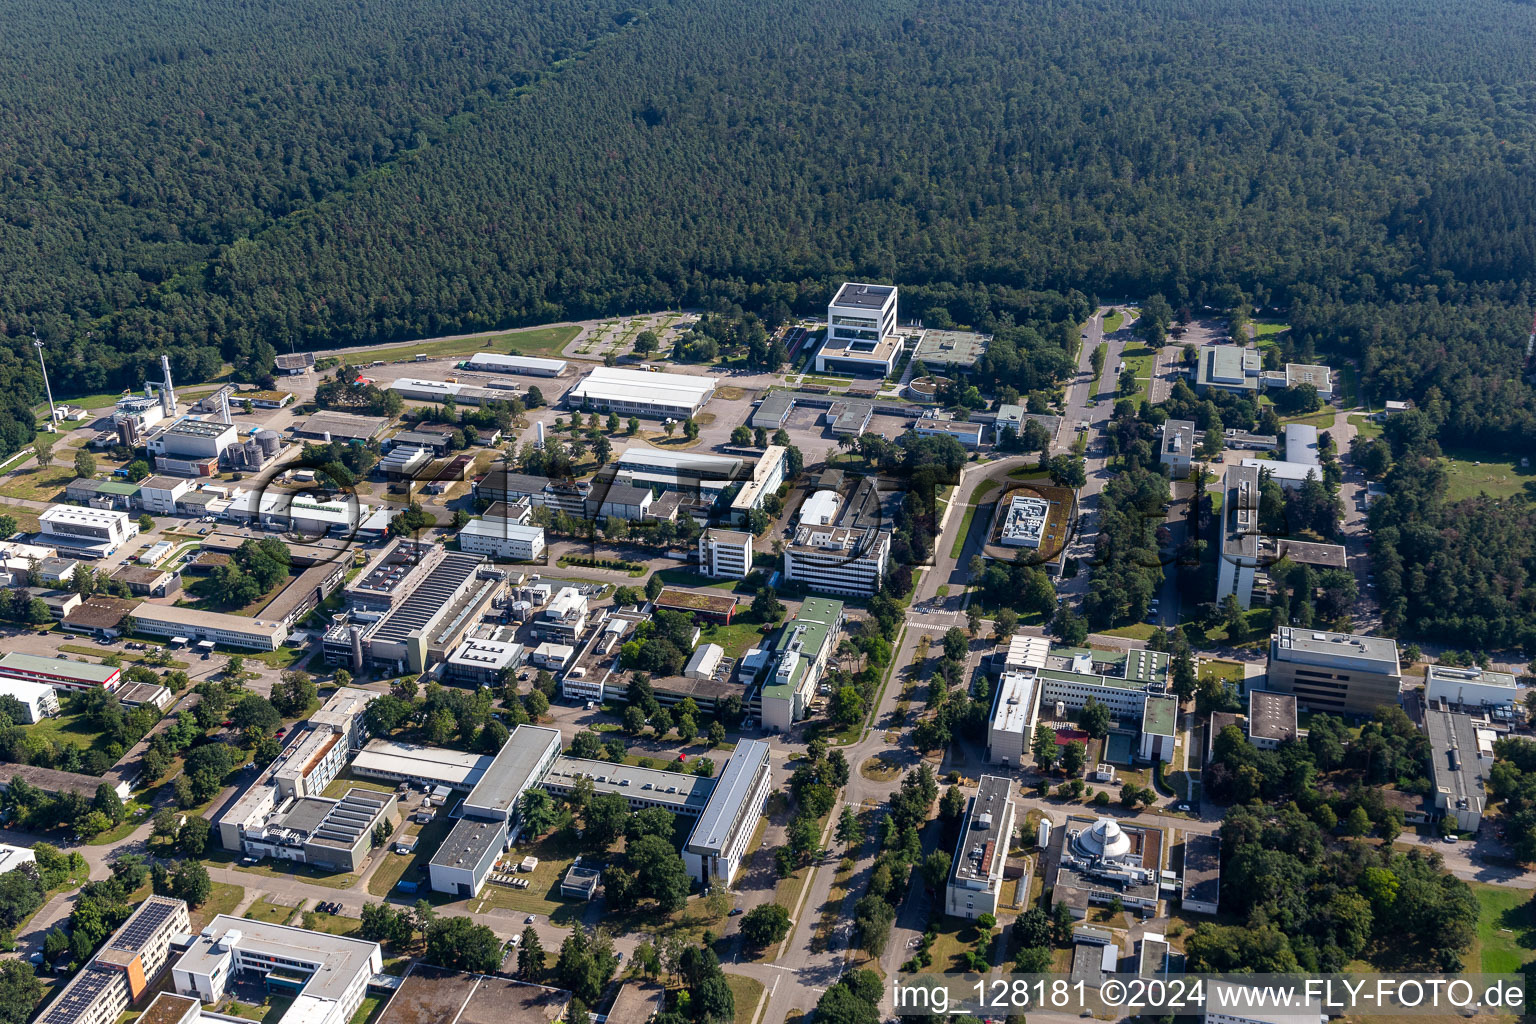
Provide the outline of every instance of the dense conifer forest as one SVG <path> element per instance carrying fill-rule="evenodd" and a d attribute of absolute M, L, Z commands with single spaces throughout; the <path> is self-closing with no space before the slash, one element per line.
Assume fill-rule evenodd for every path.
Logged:
<path fill-rule="evenodd" d="M 1352 0 L 929 2 L 910 0 L 675 0 L 630 8 L 609 0 L 510 6 L 470 0 L 306 4 L 287 0 L 104 0 L 88 5 L 6 3 L 0 54 L 0 368 L 11 409 L 0 409 L 0 446 L 15 448 L 31 428 L 18 404 L 42 395 L 30 334 L 47 339 L 62 390 L 83 393 L 137 384 L 159 351 L 170 348 L 184 375 L 293 346 L 319 348 L 680 304 L 737 303 L 749 309 L 813 311 L 844 275 L 899 281 L 910 313 L 941 305 L 959 322 L 1020 328 L 1014 340 L 1029 377 L 1065 366 L 1050 328 L 1094 299 L 1161 292 L 1176 309 L 1242 294 L 1292 317 L 1297 351 L 1359 358 L 1372 396 L 1445 401 L 1444 436 L 1511 448 L 1536 434 L 1536 399 L 1520 377 L 1535 261 L 1536 6 L 1495 0 Z"/>

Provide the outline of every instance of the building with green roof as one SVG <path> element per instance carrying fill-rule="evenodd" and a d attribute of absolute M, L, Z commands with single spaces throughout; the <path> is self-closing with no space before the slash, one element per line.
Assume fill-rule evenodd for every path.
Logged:
<path fill-rule="evenodd" d="M 778 731 L 788 731 L 794 722 L 805 717 L 818 684 L 837 641 L 837 634 L 843 620 L 844 606 L 841 601 L 813 596 L 804 602 L 794 618 L 785 624 L 774 647 L 770 676 L 764 683 L 761 694 L 763 726 Z"/>

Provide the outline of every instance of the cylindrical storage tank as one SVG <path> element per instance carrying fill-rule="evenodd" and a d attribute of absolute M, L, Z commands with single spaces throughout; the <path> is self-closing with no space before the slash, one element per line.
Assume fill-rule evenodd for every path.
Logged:
<path fill-rule="evenodd" d="M 245 442 L 243 446 L 245 453 L 245 459 L 248 466 L 259 469 L 265 461 L 265 455 L 260 444 L 253 440 Z"/>
<path fill-rule="evenodd" d="M 269 429 L 262 429 L 256 436 L 256 440 L 267 457 L 278 454 L 280 446 L 280 437 L 277 432 Z"/>

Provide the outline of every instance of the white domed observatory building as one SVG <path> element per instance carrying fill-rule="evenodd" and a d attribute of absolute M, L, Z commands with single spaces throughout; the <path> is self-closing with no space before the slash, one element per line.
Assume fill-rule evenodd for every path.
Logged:
<path fill-rule="evenodd" d="M 1090 904 L 1107 904 L 1118 897 L 1125 908 L 1155 914 L 1158 910 L 1163 862 L 1163 832 L 1159 829 L 1105 817 L 1094 820 L 1082 817 L 1070 817 L 1065 828 L 1058 832 L 1060 845 L 1054 892 L 1055 900 L 1066 903 L 1076 917 L 1085 917 Z"/>

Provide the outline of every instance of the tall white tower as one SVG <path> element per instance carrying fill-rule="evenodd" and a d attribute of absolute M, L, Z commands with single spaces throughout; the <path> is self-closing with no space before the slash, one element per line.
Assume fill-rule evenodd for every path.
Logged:
<path fill-rule="evenodd" d="M 160 387 L 160 398 L 163 412 L 166 417 L 174 417 L 176 410 L 176 402 L 168 356 L 162 353 L 161 362 L 163 374 L 163 381 Z"/>

